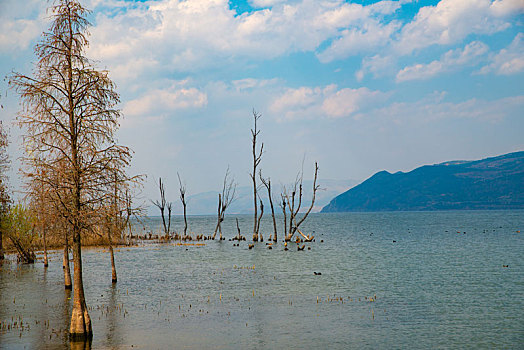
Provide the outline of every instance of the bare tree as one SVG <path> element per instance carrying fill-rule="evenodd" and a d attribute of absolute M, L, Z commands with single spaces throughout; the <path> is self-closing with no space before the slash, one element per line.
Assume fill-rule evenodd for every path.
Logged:
<path fill-rule="evenodd" d="M 87 36 L 89 23 L 86 18 L 88 11 L 76 0 L 56 0 L 52 7 L 53 19 L 49 32 L 44 33 L 42 39 L 35 49 L 38 58 L 33 77 L 15 73 L 10 77 L 10 84 L 21 96 L 23 103 L 18 122 L 26 131 L 24 142 L 28 156 L 23 161 L 33 161 L 33 166 L 46 170 L 42 172 L 25 173 L 29 178 L 42 177 L 39 181 L 47 182 L 55 191 L 61 205 L 61 211 L 66 218 L 67 230 L 71 232 L 74 268 L 73 305 L 69 334 L 72 339 L 90 339 L 92 335 L 92 326 L 86 303 L 83 284 L 81 239 L 84 233 L 95 223 L 108 196 L 108 175 L 127 167 L 131 159 L 131 150 L 115 143 L 114 134 L 117 129 L 120 112 L 114 107 L 120 100 L 107 71 L 98 71 L 84 55 L 85 48 L 88 44 Z M 60 183 L 55 182 L 56 178 L 62 179 Z"/>
<path fill-rule="evenodd" d="M 7 133 L 3 125 L 2 121 L 0 121 L 0 260 L 4 260 L 3 239 L 3 227 L 2 223 L 6 220 L 9 211 L 10 197 L 8 192 L 7 179 L 7 172 L 9 168 L 9 159 L 7 151 L 8 143 Z"/>
<path fill-rule="evenodd" d="M 260 242 L 263 242 L 263 235 L 261 231 L 260 233 L 260 226 L 261 220 L 263 216 L 264 212 L 264 206 L 263 202 L 259 197 L 259 202 L 260 214 L 258 217 L 257 222 L 256 231 L 259 235 L 259 238 Z"/>
<path fill-rule="evenodd" d="M 229 206 L 235 199 L 236 188 L 236 184 L 234 183 L 234 179 L 230 178 L 229 166 L 224 177 L 222 192 L 218 195 L 218 211 L 217 224 L 214 231 L 212 238 L 214 240 L 216 236 L 217 231 L 220 232 L 219 239 L 222 240 L 222 231 L 221 224 L 223 221 L 225 216 L 225 212 Z"/>
<path fill-rule="evenodd" d="M 270 205 L 272 217 L 274 231 L 273 234 L 273 241 L 277 243 L 277 227 L 272 196 L 271 183 L 271 181 L 269 177 L 267 178 L 263 178 L 261 170 L 259 173 L 261 182 L 266 188 L 268 192 L 268 197 Z M 271 241 L 271 236 L 270 239 Z"/>
<path fill-rule="evenodd" d="M 300 172 L 295 181 L 291 194 L 289 195 L 284 187 L 284 194 L 282 195 L 284 212 L 287 204 L 290 217 L 289 218 L 289 229 L 288 233 L 285 237 L 285 241 L 290 241 L 297 230 L 306 239 L 311 241 L 312 237 L 307 237 L 300 232 L 299 227 L 307 218 L 314 206 L 316 198 L 316 193 L 320 187 L 317 184 L 318 169 L 319 169 L 317 161 L 315 164 L 315 168 L 313 184 L 313 189 L 311 203 L 309 208 L 298 221 L 297 217 L 301 208 L 302 203 L 303 189 L 302 185 L 303 181 L 303 172 Z"/>
<path fill-rule="evenodd" d="M 183 207 L 184 226 L 183 237 L 185 240 L 187 237 L 187 230 L 188 226 L 187 219 L 187 205 L 185 197 L 186 193 L 186 185 L 182 183 L 179 173 L 177 172 L 180 188 L 180 199 L 182 203 Z"/>
<path fill-rule="evenodd" d="M 257 200 L 258 198 L 257 189 L 258 191 L 256 178 L 257 172 L 257 168 L 261 161 L 263 150 L 264 144 L 262 143 L 259 150 L 257 152 L 257 138 L 260 132 L 257 128 L 257 121 L 262 116 L 253 109 L 254 127 L 252 130 L 251 128 L 252 142 L 253 170 L 250 175 L 253 183 L 254 216 L 253 237 L 253 241 L 258 241 L 259 237 L 258 236 L 259 220 L 257 210 Z"/>
<path fill-rule="evenodd" d="M 286 198 L 284 194 L 285 193 L 281 193 L 281 199 L 280 206 L 282 210 L 284 219 L 283 220 L 284 225 L 283 226 L 284 231 L 283 233 L 285 239 L 287 236 L 287 205 Z"/>
<path fill-rule="evenodd" d="M 152 201 L 153 204 L 158 207 L 161 213 L 162 221 L 163 222 L 164 234 L 169 235 L 170 233 L 171 218 L 172 208 L 172 204 L 171 202 L 167 202 L 165 198 L 165 190 L 164 185 L 161 178 L 159 178 L 159 183 L 160 197 L 161 197 L 160 201 L 156 200 L 157 201 Z M 165 214 L 165 210 L 167 206 L 168 212 L 168 223 L 166 226 Z"/>

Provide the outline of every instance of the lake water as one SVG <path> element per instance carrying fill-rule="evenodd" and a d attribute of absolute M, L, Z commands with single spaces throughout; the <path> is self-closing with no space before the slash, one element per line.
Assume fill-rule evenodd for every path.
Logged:
<path fill-rule="evenodd" d="M 257 243 L 251 251 L 245 241 L 235 248 L 230 241 L 205 241 L 205 246 L 182 246 L 172 243 L 119 249 L 115 252 L 119 283 L 112 287 L 109 253 L 101 249 L 85 249 L 83 254 L 85 291 L 94 333 L 92 347 L 96 349 L 323 349 L 486 348 L 523 349 L 524 339 L 524 211 L 464 211 L 460 212 L 426 212 L 313 214 L 303 226 L 303 232 L 317 237 L 310 250 L 297 251 L 295 243 L 285 252 L 281 241 L 269 250 L 265 243 Z M 53 251 L 48 269 L 41 263 L 31 265 L 3 264 L 0 270 L 0 349 L 42 349 L 69 348 L 67 333 L 71 313 L 72 295 L 63 289 L 61 253 Z M 199 233 L 212 234 L 215 217 L 190 217 L 190 230 Z M 249 216 L 238 216 L 243 234 L 249 239 L 253 219 Z M 225 220 L 225 237 L 230 238 L 237 234 L 233 215 Z M 266 240 L 271 230 L 270 217 L 262 224 Z M 147 223 L 158 228 L 158 218 Z M 174 228 L 180 229 L 181 221 L 177 217 Z"/>

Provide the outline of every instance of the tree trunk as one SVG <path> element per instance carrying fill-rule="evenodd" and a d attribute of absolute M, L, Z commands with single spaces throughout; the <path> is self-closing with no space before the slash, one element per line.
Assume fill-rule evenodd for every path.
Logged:
<path fill-rule="evenodd" d="M 184 223 L 184 236 L 187 236 L 187 231 L 188 225 L 187 221 L 186 206 L 185 199 L 183 202 L 183 207 Z"/>
<path fill-rule="evenodd" d="M 109 229 L 108 230 L 108 238 L 110 255 L 111 261 L 112 279 L 112 283 L 116 283 L 117 281 L 117 277 L 115 264 L 114 257 L 114 252 L 112 242 L 111 233 Z"/>
<path fill-rule="evenodd" d="M 112 244 L 110 242 L 110 248 L 109 246 L 111 259 L 112 277 L 112 283 L 116 283 L 117 281 L 117 277 L 115 264 L 113 248 Z"/>
<path fill-rule="evenodd" d="M 253 237 L 253 241 L 258 241 L 258 234 L 257 229 L 258 217 L 257 208 L 258 210 L 257 197 L 257 192 L 255 176 L 253 175 L 252 178 L 253 182 L 254 196 L 254 220 Z M 256 166 L 254 166 L 253 174 L 254 174 L 256 170 Z M 253 151 L 254 153 L 255 151 L 255 144 L 254 142 Z"/>
<path fill-rule="evenodd" d="M 47 228 L 43 227 L 43 237 L 44 255 L 44 267 L 48 267 L 48 259 L 47 252 L 46 235 L 46 229 Z"/>
<path fill-rule="evenodd" d="M 72 289 L 72 285 L 70 269 L 69 258 L 69 247 L 67 238 L 67 234 L 66 236 L 64 249 L 63 261 L 64 279 L 64 283 L 65 289 L 71 290 Z"/>
<path fill-rule="evenodd" d="M 3 242 L 2 237 L 3 239 L 3 233 L 1 229 L 1 226 L 0 229 L 0 260 L 3 260 L 5 257 L 4 258 Z M 1 221 L 0 223 L 1 225 Z"/>
<path fill-rule="evenodd" d="M 222 199 L 221 194 L 219 194 L 218 205 L 217 224 L 213 233 L 212 238 L 214 240 L 219 229 L 221 222 L 221 215 L 222 203 Z"/>
<path fill-rule="evenodd" d="M 91 321 L 86 304 L 83 285 L 82 270 L 81 245 L 80 229 L 75 226 L 73 234 L 73 251 L 74 273 L 74 285 L 73 308 L 70 327 L 70 331 L 69 331 L 71 339 L 89 339 L 93 336 Z"/>
<path fill-rule="evenodd" d="M 260 231 L 260 226 L 261 220 L 263 216 L 264 210 L 264 206 L 262 200 L 260 200 L 260 215 L 258 219 L 256 230 L 257 230 L 257 234 L 259 234 L 260 243 L 261 242 L 263 242 L 263 235 Z"/>

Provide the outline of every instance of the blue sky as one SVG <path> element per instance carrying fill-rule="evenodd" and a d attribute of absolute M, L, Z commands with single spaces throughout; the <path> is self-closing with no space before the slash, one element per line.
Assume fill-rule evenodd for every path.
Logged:
<path fill-rule="evenodd" d="M 319 162 L 321 179 L 364 179 L 379 170 L 408 171 L 420 165 L 459 159 L 476 159 L 524 149 L 524 2 L 520 0 L 364 1 L 314 0 L 195 0 L 118 1 L 85 0 L 84 5 L 93 10 L 90 44 L 87 55 L 109 70 L 121 96 L 124 117 L 118 136 L 121 143 L 131 146 L 135 152 L 133 172 L 148 174 L 143 197 L 156 197 L 155 181 L 160 176 L 165 179 L 168 195 L 176 199 L 178 170 L 187 183 L 189 194 L 219 189 L 228 164 L 239 185 L 249 184 L 251 112 L 253 108 L 262 114 L 260 139 L 266 145 L 261 169 L 276 182 L 286 183 L 293 179 L 305 156 L 306 178 L 312 172 L 314 160 Z M 32 48 L 48 25 L 45 10 L 48 2 L 40 0 L 0 0 L 0 74 L 5 75 L 13 70 L 29 72 L 35 59 Z M 1 119 L 12 122 L 18 109 L 17 98 L 2 81 Z M 19 168 L 19 130 L 11 127 L 13 169 Z M 12 187 L 20 188 L 20 182 L 13 171 Z"/>

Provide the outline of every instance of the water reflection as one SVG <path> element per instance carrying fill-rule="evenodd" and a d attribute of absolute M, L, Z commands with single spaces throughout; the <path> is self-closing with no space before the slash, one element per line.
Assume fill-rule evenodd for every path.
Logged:
<path fill-rule="evenodd" d="M 70 349 L 73 350 L 89 350 L 91 349 L 92 341 L 89 339 L 82 341 L 74 340 L 76 341 L 70 341 Z"/>
<path fill-rule="evenodd" d="M 107 310 L 106 342 L 109 347 L 112 344 L 121 344 L 122 342 L 120 331 L 120 322 L 118 317 L 121 313 L 118 304 L 118 290 L 116 286 L 116 283 L 112 283 L 110 289 L 109 302 Z"/>

